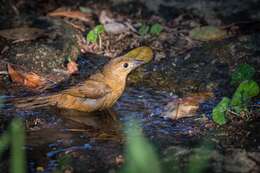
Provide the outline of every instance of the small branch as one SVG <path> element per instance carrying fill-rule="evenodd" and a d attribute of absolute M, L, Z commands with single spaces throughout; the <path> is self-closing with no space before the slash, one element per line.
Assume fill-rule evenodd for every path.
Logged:
<path fill-rule="evenodd" d="M 239 114 L 233 111 L 229 110 L 227 110 L 228 112 L 236 115 L 237 116 L 241 116 Z"/>
<path fill-rule="evenodd" d="M 99 46 L 101 50 L 102 47 L 102 40 L 100 35 L 98 36 L 99 40 Z"/>
<path fill-rule="evenodd" d="M 0 75 L 8 75 L 8 72 L 6 71 L 0 71 Z"/>

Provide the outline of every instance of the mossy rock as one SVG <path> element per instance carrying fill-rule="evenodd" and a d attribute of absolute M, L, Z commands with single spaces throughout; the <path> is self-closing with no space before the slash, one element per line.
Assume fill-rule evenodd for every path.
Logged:
<path fill-rule="evenodd" d="M 15 43 L 10 44 L 9 50 L 5 59 L 6 62 L 16 65 L 27 71 L 33 72 L 39 75 L 44 77 L 51 76 L 56 80 L 55 82 L 61 81 L 70 76 L 66 72 L 66 61 L 68 60 L 68 56 L 72 60 L 76 61 L 78 56 L 80 52 L 79 47 L 77 43 L 77 37 L 80 33 L 75 29 L 69 25 L 60 20 L 55 20 L 47 18 L 42 19 L 35 19 L 37 26 L 33 25 L 29 27 L 33 27 L 38 28 L 44 31 L 44 36 L 40 38 L 34 40 Z"/>

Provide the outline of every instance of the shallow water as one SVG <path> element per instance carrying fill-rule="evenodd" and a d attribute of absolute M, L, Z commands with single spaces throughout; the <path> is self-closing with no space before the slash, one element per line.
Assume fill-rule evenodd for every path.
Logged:
<path fill-rule="evenodd" d="M 79 162 L 81 167 L 85 164 L 85 159 L 92 164 L 81 170 L 89 170 L 94 169 L 96 171 L 115 167 L 114 159 L 117 155 L 122 154 L 123 144 L 125 140 L 125 132 L 124 127 L 131 126 L 131 120 L 134 119 L 140 123 L 146 135 L 154 144 L 160 148 L 166 147 L 175 144 L 181 144 L 186 142 L 190 143 L 194 135 L 199 133 L 202 124 L 199 120 L 193 119 L 185 119 L 174 122 L 163 117 L 164 108 L 167 103 L 177 97 L 173 93 L 168 91 L 158 90 L 143 86 L 129 86 L 125 91 L 123 95 L 111 110 L 111 112 L 106 112 L 86 113 L 70 110 L 63 110 L 49 107 L 31 110 L 3 110 L 5 115 L 21 117 L 25 120 L 27 128 L 27 149 L 30 168 L 30 172 L 35 172 L 37 167 L 41 166 L 45 168 L 45 172 L 51 172 L 58 166 L 57 159 L 65 154 L 72 153 L 83 155 Z M 100 162 L 104 162 L 105 166 L 100 167 Z M 109 163 L 107 160 L 111 160 Z"/>

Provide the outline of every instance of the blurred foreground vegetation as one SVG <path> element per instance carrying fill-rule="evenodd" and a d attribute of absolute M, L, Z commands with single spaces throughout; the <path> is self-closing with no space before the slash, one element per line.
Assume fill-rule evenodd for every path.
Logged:
<path fill-rule="evenodd" d="M 189 162 L 185 170 L 182 170 L 180 166 L 183 163 L 179 163 L 178 158 L 173 158 L 167 165 L 161 161 L 154 147 L 151 145 L 142 132 L 142 129 L 138 126 L 136 122 L 133 122 L 131 127 L 128 127 L 126 152 L 125 153 L 126 162 L 120 173 L 131 173 L 135 172 L 144 173 L 152 173 L 150 172 L 157 173 L 166 172 L 183 173 L 181 172 L 190 173 L 201 173 L 207 168 L 210 154 L 213 145 L 204 143 L 199 147 L 194 149 L 193 154 L 189 157 Z"/>
<path fill-rule="evenodd" d="M 9 127 L 6 132 L 3 133 L 0 138 L 0 157 L 2 157 L 5 151 L 6 152 L 10 147 L 10 173 L 25 173 L 26 171 L 26 166 L 25 147 L 24 149 L 25 143 L 25 133 L 23 125 L 23 122 L 19 119 L 14 119 L 11 123 Z M 2 169 L 1 172 L 3 171 Z"/>

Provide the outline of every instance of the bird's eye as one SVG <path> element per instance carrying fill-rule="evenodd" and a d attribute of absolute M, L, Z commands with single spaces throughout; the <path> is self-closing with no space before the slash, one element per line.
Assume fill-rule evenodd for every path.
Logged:
<path fill-rule="evenodd" d="M 127 68 L 129 64 L 128 63 L 124 63 L 123 66 L 125 68 Z"/>

